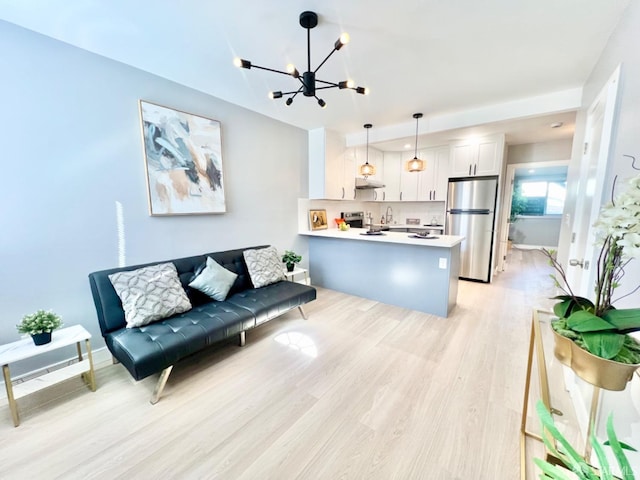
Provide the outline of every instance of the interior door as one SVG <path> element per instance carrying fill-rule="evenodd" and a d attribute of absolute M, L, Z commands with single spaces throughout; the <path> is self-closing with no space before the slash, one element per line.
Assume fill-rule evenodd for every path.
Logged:
<path fill-rule="evenodd" d="M 566 267 L 568 283 L 577 295 L 592 297 L 596 270 L 593 263 L 597 260 L 592 228 L 603 202 L 603 189 L 609 157 L 611 134 L 613 124 L 620 72 L 620 67 L 618 67 L 589 109 L 586 123 L 585 138 L 579 172 L 578 191 L 571 243 L 569 249 Z"/>

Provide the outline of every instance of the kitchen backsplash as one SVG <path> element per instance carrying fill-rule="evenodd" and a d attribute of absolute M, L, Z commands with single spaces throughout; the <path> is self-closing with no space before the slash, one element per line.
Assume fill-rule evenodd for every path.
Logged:
<path fill-rule="evenodd" d="M 445 216 L 445 202 L 378 202 L 331 200 L 319 200 L 299 199 L 299 230 L 304 231 L 309 230 L 308 219 L 308 209 L 326 209 L 329 228 L 337 228 L 334 218 L 339 218 L 341 212 L 363 211 L 366 215 L 370 211 L 374 222 L 378 224 L 387 211 L 387 207 L 391 207 L 392 223 L 405 224 L 408 218 L 419 219 L 421 225 L 430 224 L 434 218 L 438 224 L 443 224 Z"/>

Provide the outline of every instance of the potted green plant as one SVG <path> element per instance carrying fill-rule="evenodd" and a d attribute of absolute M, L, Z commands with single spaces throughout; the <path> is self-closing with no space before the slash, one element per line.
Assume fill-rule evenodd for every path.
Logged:
<path fill-rule="evenodd" d="M 61 317 L 51 311 L 39 310 L 32 314 L 25 315 L 20 323 L 16 326 L 19 333 L 27 334 L 31 335 L 35 345 L 42 345 L 50 342 L 52 331 L 62 325 Z"/>
<path fill-rule="evenodd" d="M 294 270 L 295 264 L 300 262 L 302 260 L 302 256 L 299 255 L 292 251 L 286 250 L 282 257 L 282 262 L 286 264 L 287 271 L 290 272 Z"/>
<path fill-rule="evenodd" d="M 542 459 L 537 458 L 533 460 L 543 473 L 540 478 L 546 479 L 565 480 L 572 478 L 583 480 L 613 480 L 617 478 L 613 476 L 609 462 L 605 454 L 603 446 L 609 446 L 616 459 L 624 480 L 636 480 L 633 471 L 625 454 L 624 450 L 637 451 L 636 449 L 619 441 L 615 432 L 612 414 L 609 415 L 607 422 L 607 433 L 608 441 L 602 444 L 598 441 L 592 431 L 589 441 L 598 459 L 599 468 L 595 468 L 586 462 L 584 458 L 578 454 L 576 450 L 555 426 L 553 418 L 542 401 L 538 401 L 536 408 L 538 415 L 543 427 L 560 446 L 555 445 L 546 435 L 542 436 L 547 449 L 556 458 L 562 462 L 566 469 Z M 572 471 L 575 477 L 569 477 L 566 470 Z"/>
<path fill-rule="evenodd" d="M 527 204 L 527 199 L 522 195 L 521 188 L 521 184 L 516 184 L 513 191 L 512 198 L 510 215 L 509 219 L 509 223 L 513 223 L 518 220 L 518 216 L 522 214 L 526 210 Z"/>
<path fill-rule="evenodd" d="M 603 207 L 595 227 L 601 250 L 595 267 L 597 274 L 594 300 L 575 295 L 569 286 L 564 268 L 557 260 L 553 250 L 542 249 L 559 276 L 551 275 L 555 285 L 565 293 L 554 298 L 560 301 L 554 306 L 554 313 L 560 318 L 552 323 L 556 341 L 556 357 L 571 368 L 583 379 L 597 386 L 610 390 L 623 390 L 636 369 L 640 366 L 640 344 L 629 333 L 640 331 L 640 308 L 615 309 L 613 295 L 623 276 L 626 265 L 634 258 L 640 257 L 640 174 L 629 182 L 630 188 L 612 202 Z"/>

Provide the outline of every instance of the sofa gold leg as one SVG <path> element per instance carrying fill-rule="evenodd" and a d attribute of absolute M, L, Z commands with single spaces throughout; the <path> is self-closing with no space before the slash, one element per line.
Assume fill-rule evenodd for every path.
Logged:
<path fill-rule="evenodd" d="M 162 371 L 159 379 L 154 389 L 150 402 L 151 404 L 155 404 L 158 402 L 161 395 L 163 391 L 169 376 L 173 368 L 173 365 L 166 368 Z"/>
<path fill-rule="evenodd" d="M 239 333 L 239 341 L 238 345 L 241 347 L 245 346 L 246 338 L 246 333 L 247 332 L 243 331 Z"/>
<path fill-rule="evenodd" d="M 305 312 L 304 311 L 302 306 L 300 305 L 298 308 L 303 318 L 303 319 L 308 320 L 308 318 Z"/>

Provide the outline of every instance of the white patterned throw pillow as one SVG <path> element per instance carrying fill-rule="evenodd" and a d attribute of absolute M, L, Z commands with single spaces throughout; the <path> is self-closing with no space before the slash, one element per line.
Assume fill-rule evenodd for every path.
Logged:
<path fill-rule="evenodd" d="M 198 290 L 218 301 L 224 301 L 228 293 L 237 277 L 237 274 L 226 269 L 210 257 L 207 257 L 206 266 L 198 276 L 193 281 L 189 283 L 189 286 Z"/>
<path fill-rule="evenodd" d="M 259 288 L 285 279 L 284 269 L 276 248 L 272 246 L 261 249 L 244 250 L 243 254 L 251 280 L 255 288 Z"/>
<path fill-rule="evenodd" d="M 126 271 L 110 274 L 109 278 L 122 302 L 128 328 L 139 327 L 170 316 L 190 310 L 192 306 L 180 282 L 175 265 L 171 263 L 164 263 L 131 271 Z"/>

